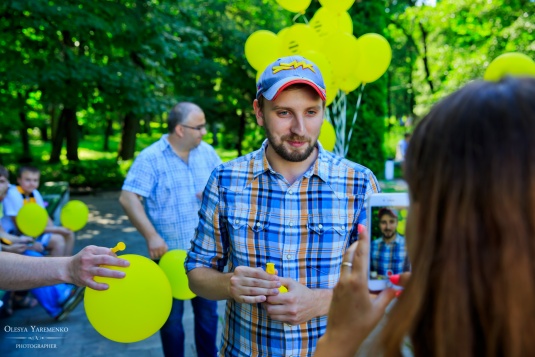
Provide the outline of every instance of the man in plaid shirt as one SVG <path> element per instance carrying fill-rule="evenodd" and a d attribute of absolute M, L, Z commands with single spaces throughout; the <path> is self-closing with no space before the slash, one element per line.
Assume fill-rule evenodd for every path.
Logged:
<path fill-rule="evenodd" d="M 358 238 L 357 225 L 366 222 L 365 198 L 379 189 L 376 178 L 369 169 L 325 151 L 317 140 L 324 119 L 325 99 L 325 85 L 319 69 L 311 62 L 299 56 L 278 59 L 266 68 L 258 82 L 257 98 L 253 104 L 258 124 L 264 128 L 267 138 L 260 149 L 216 168 L 208 181 L 199 213 L 199 225 L 185 264 L 191 289 L 200 296 L 216 300 L 227 299 L 226 322 L 219 356 L 312 356 L 317 341 L 325 330 L 332 291 L 339 278 L 343 254 L 350 244 Z M 267 262 L 274 263 L 278 274 L 272 275 L 265 271 Z M 278 292 L 281 285 L 289 290 L 285 293 Z"/>
<path fill-rule="evenodd" d="M 410 271 L 410 266 L 406 250 L 405 238 L 397 232 L 398 220 L 398 214 L 396 210 L 388 208 L 383 208 L 378 212 L 379 226 L 382 236 L 372 241 L 371 248 L 371 266 L 370 271 L 375 272 L 380 276 L 388 276 Z"/>

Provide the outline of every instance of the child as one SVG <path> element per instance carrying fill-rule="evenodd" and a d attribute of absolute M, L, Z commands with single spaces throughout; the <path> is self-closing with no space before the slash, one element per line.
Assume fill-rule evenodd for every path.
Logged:
<path fill-rule="evenodd" d="M 32 294 L 51 317 L 60 322 L 80 303 L 83 298 L 84 288 L 74 286 L 70 284 L 57 284 L 54 285 L 36 288 L 30 291 Z M 6 225 L 12 225 L 14 221 L 8 216 L 4 215 L 6 206 L 5 204 L 9 191 L 18 192 L 15 190 L 9 189 L 7 196 L 5 192 L 9 182 L 8 177 L 9 173 L 5 168 L 0 165 L 0 243 L 1 250 L 39 258 L 44 257 L 38 252 L 30 249 L 27 244 L 33 240 L 31 238 L 9 234 Z M 23 299 L 18 302 L 19 307 L 31 307 L 35 306 L 34 300 L 30 297 L 22 295 Z M 9 305 L 4 307 L 3 311 L 3 315 L 9 316 L 13 313 L 11 304 L 17 304 L 16 296 L 13 295 L 13 300 L 11 300 Z M 7 298 L 3 302 L 10 302 Z M 22 301 L 27 301 L 23 305 Z"/>
<path fill-rule="evenodd" d="M 38 169 L 30 166 L 19 167 L 17 178 L 18 186 L 11 186 L 4 201 L 4 208 L 6 216 L 11 217 L 12 223 L 10 228 L 16 235 L 18 232 L 16 225 L 15 218 L 24 204 L 31 203 L 36 203 L 44 207 L 44 201 L 38 189 L 40 177 L 40 173 Z M 36 242 L 42 244 L 44 249 L 48 250 L 51 256 L 68 256 L 72 255 L 74 244 L 74 232 L 66 228 L 54 226 L 52 221 L 49 216 L 47 226 L 43 235 L 38 238 Z M 7 230 L 9 227 L 3 227 Z"/>

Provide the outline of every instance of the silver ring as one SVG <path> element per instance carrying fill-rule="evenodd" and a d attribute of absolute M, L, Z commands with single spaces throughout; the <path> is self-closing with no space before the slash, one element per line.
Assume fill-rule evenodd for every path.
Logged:
<path fill-rule="evenodd" d="M 343 261 L 342 266 L 346 266 L 351 268 L 353 265 L 352 263 L 348 262 L 344 262 Z"/>

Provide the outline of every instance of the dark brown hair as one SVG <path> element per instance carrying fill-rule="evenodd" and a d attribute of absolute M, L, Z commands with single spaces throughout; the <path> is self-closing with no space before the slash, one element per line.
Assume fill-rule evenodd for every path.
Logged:
<path fill-rule="evenodd" d="M 23 173 L 26 172 L 35 173 L 40 174 L 40 170 L 38 168 L 31 166 L 22 166 L 18 168 L 17 173 L 17 178 L 21 178 Z"/>
<path fill-rule="evenodd" d="M 407 241 L 412 267 L 412 276 L 403 294 L 389 316 L 389 321 L 378 344 L 385 356 L 399 356 L 403 339 L 408 336 L 413 344 L 415 356 L 502 356 L 515 357 L 535 355 L 535 339 L 532 335 L 535 330 L 535 79 L 508 78 L 498 83 L 477 81 L 468 85 L 437 104 L 415 129 L 408 147 L 404 170 L 414 208 L 409 214 L 407 225 Z"/>
<path fill-rule="evenodd" d="M 0 165 L 0 177 L 6 177 L 4 178 L 9 179 L 9 172 L 4 166 Z"/>

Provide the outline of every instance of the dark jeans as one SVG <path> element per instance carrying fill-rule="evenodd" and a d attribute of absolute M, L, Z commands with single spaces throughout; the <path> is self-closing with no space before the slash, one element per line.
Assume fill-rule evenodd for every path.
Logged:
<path fill-rule="evenodd" d="M 198 357 L 217 357 L 217 352 L 216 343 L 218 316 L 217 315 L 217 302 L 200 297 L 196 297 L 191 300 L 194 314 L 194 325 L 195 341 Z M 165 357 L 183 357 L 185 346 L 184 340 L 185 336 L 182 320 L 184 311 L 184 301 L 173 298 L 173 303 L 171 312 L 169 318 L 160 330 L 160 334 Z"/>

